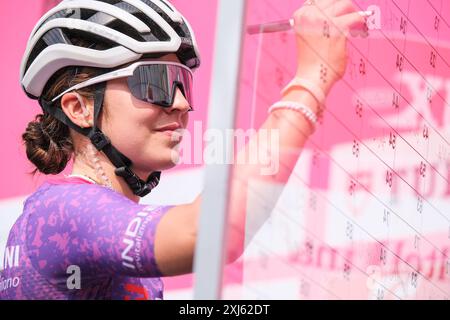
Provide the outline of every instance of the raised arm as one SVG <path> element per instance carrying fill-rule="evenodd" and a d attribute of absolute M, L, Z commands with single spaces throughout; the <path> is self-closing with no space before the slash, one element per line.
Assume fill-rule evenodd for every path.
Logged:
<path fill-rule="evenodd" d="M 284 184 L 290 176 L 308 138 L 314 132 L 311 124 L 302 113 L 292 110 L 283 109 L 272 111 L 257 133 L 237 155 L 233 169 L 229 203 L 229 224 L 227 262 L 232 262 L 242 254 L 244 247 L 246 218 L 252 221 L 264 221 L 274 207 L 279 194 L 274 194 L 275 190 L 259 190 L 260 196 L 264 201 L 263 209 L 248 213 L 246 211 L 249 181 L 256 180 L 273 182 Z M 350 31 L 366 32 L 365 17 L 361 15 L 350 0 L 316 0 L 316 5 L 303 6 L 295 12 L 296 36 L 298 63 L 296 76 L 311 82 L 327 96 L 333 86 L 345 73 L 347 62 L 347 37 Z M 157 230 L 155 248 L 158 264 L 164 273 L 170 275 L 187 273 L 191 272 L 197 234 L 197 224 L 200 214 L 201 194 L 193 203 L 172 208 L 162 220 Z M 247 159 L 250 152 L 255 152 L 254 146 L 271 151 L 266 138 L 261 138 L 262 131 L 278 130 L 279 136 L 279 152 L 278 156 L 280 164 L 278 171 L 270 175 L 261 175 L 266 164 L 247 164 L 239 159 Z M 281 100 L 297 102 L 306 105 L 316 114 L 323 108 L 314 94 L 304 88 L 294 87 L 284 93 Z M 326 81 L 321 80 L 321 70 L 324 66 L 328 69 Z M 323 34 L 323 25 L 329 25 L 329 33 Z M 257 215 L 249 218 L 248 214 Z M 213 211 L 204 214 L 215 214 Z"/>

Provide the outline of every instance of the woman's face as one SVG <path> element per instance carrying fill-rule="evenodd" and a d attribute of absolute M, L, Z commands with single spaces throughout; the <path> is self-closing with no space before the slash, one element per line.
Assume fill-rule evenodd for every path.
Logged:
<path fill-rule="evenodd" d="M 126 78 L 109 81 L 106 89 L 104 105 L 106 111 L 103 115 L 100 124 L 100 128 L 111 140 L 113 145 L 133 162 L 133 170 L 144 179 L 152 172 L 164 170 L 175 166 L 174 160 L 178 154 L 175 148 L 181 141 L 180 134 L 166 131 L 158 131 L 159 128 L 172 124 L 178 124 L 180 129 L 185 129 L 188 123 L 190 105 L 183 95 L 181 90 L 177 89 L 174 104 L 169 108 L 164 108 L 136 99 L 129 91 Z M 179 62 L 175 54 L 169 54 L 157 60 Z"/>

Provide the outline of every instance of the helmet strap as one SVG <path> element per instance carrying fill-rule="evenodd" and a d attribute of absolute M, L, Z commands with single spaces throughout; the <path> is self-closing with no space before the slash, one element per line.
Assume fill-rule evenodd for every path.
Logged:
<path fill-rule="evenodd" d="M 40 97 L 39 102 L 44 111 L 50 114 L 66 125 L 84 136 L 88 137 L 97 150 L 103 152 L 116 168 L 115 171 L 116 176 L 122 177 L 134 194 L 140 197 L 144 197 L 148 194 L 159 184 L 161 172 L 159 171 L 153 172 L 145 181 L 138 177 L 131 169 L 132 161 L 115 148 L 111 143 L 110 139 L 97 127 L 98 119 L 103 106 L 104 95 L 106 90 L 106 83 L 99 83 L 95 91 L 94 106 L 94 118 L 93 127 L 89 128 L 82 128 L 72 122 L 61 109 L 57 107 L 51 101 L 47 101 Z"/>

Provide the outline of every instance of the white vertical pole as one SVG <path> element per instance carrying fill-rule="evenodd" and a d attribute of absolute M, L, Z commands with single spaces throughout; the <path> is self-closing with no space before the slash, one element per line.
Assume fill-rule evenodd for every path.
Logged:
<path fill-rule="evenodd" d="M 211 300 L 221 298 L 222 276 L 226 244 L 227 220 L 230 174 L 230 165 L 224 164 L 206 164 L 205 183 L 202 198 L 201 214 L 194 263 L 195 280 L 194 291 L 194 299 Z M 225 130 L 234 128 L 235 120 L 235 111 L 237 107 L 242 43 L 245 16 L 246 0 L 219 0 L 215 50 L 209 108 L 209 115 L 208 124 L 209 128 L 220 129 L 223 133 L 223 137 L 226 137 Z M 225 152 L 232 152 L 232 142 L 225 138 Z"/>

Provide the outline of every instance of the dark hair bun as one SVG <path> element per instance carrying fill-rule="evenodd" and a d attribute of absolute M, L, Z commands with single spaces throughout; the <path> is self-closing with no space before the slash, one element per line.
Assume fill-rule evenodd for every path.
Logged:
<path fill-rule="evenodd" d="M 37 167 L 34 172 L 39 171 L 45 174 L 57 174 L 63 171 L 72 155 L 73 149 L 73 145 L 68 127 L 49 114 L 44 113 L 36 116 L 35 120 L 29 123 L 22 137 L 26 147 L 26 152 L 28 159 Z"/>

